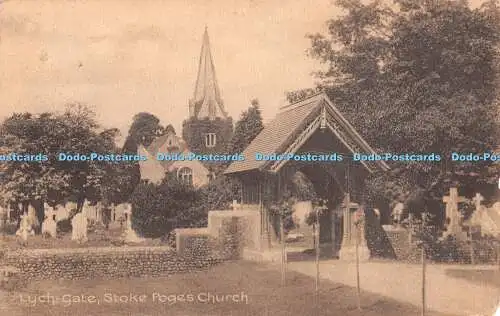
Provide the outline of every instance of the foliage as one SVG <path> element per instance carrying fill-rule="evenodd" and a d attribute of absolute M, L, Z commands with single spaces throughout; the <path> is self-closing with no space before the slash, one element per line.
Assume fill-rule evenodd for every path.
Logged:
<path fill-rule="evenodd" d="M 29 113 L 13 114 L 2 123 L 0 131 L 2 142 L 1 147 L 3 153 L 24 153 L 44 156 L 41 162 L 29 162 L 7 161 L 3 163 L 4 171 L 0 188 L 7 203 L 23 203 L 26 210 L 28 203 L 36 206 L 39 222 L 43 221 L 43 203 L 46 202 L 50 205 L 55 205 L 69 199 L 76 200 L 80 211 L 85 199 L 96 201 L 101 199 L 104 192 L 109 189 L 106 185 L 113 186 L 117 185 L 109 182 L 112 169 L 106 161 L 58 161 L 58 153 L 80 154 L 87 156 L 91 153 L 116 153 L 115 140 L 117 129 L 110 129 L 104 130 L 96 123 L 95 115 L 88 106 L 80 104 L 70 104 L 62 114 L 46 113 L 35 115 Z M 129 175 L 119 179 L 126 183 Z"/>
<path fill-rule="evenodd" d="M 321 217 L 321 212 L 326 209 L 327 201 L 323 199 L 315 198 L 313 201 L 313 211 L 308 213 L 306 216 L 305 221 L 307 225 L 312 226 L 310 225 L 315 225 L 318 221 L 318 213 Z"/>
<path fill-rule="evenodd" d="M 138 146 L 142 145 L 146 147 L 150 145 L 155 138 L 166 133 L 166 128 L 160 125 L 160 120 L 155 115 L 145 112 L 141 112 L 135 115 L 134 115 L 132 123 L 129 129 L 127 138 L 122 149 L 122 153 L 137 154 L 138 152 Z M 125 174 L 130 177 L 126 181 L 120 182 L 120 192 L 114 192 L 111 197 L 109 197 L 110 202 L 115 201 L 118 203 L 127 201 L 134 191 L 135 187 L 139 184 L 141 178 L 140 171 L 140 167 L 138 162 L 134 162 L 125 166 L 119 166 L 117 172 L 122 175 Z M 116 183 L 119 180 L 115 180 Z M 171 125 L 169 127 L 173 128 Z"/>
<path fill-rule="evenodd" d="M 202 204 L 208 211 L 213 210 L 223 210 L 230 209 L 230 205 L 233 200 L 239 200 L 241 196 L 241 184 L 235 179 L 224 175 L 220 175 L 200 189 L 201 196 L 202 200 Z"/>
<path fill-rule="evenodd" d="M 56 229 L 57 233 L 68 233 L 72 231 L 72 228 L 71 219 L 67 218 L 62 220 L 61 220 L 56 223 Z"/>
<path fill-rule="evenodd" d="M 139 234 L 149 238 L 163 237 L 176 227 L 188 227 L 196 224 L 200 222 L 206 221 L 207 216 L 206 209 L 200 207 L 201 198 L 199 193 L 191 186 L 175 181 L 175 179 L 169 179 L 158 185 L 145 182 L 138 185 L 131 198 L 131 202 L 133 210 L 132 221 L 132 226 Z"/>
<path fill-rule="evenodd" d="M 291 190 L 292 192 L 292 196 L 299 201 L 306 201 L 318 199 L 313 185 L 311 181 L 307 177 L 303 172 L 297 171 L 292 178 L 292 186 Z"/>
<path fill-rule="evenodd" d="M 128 135 L 123 148 L 123 151 L 127 153 L 137 153 L 137 147 L 140 143 L 146 147 L 149 146 L 154 139 L 158 136 L 163 135 L 165 130 L 160 124 L 160 120 L 154 115 L 146 112 L 141 112 L 133 116 L 133 121 L 129 129 Z"/>
<path fill-rule="evenodd" d="M 251 106 L 245 111 L 241 115 L 240 119 L 236 123 L 234 133 L 229 146 L 229 152 L 234 153 L 242 153 L 244 150 L 251 142 L 262 130 L 264 128 L 263 121 L 259 104 L 258 100 L 254 99 Z"/>
<path fill-rule="evenodd" d="M 270 205 L 268 209 L 270 214 L 275 220 L 273 221 L 274 227 L 279 225 L 279 221 L 283 221 L 284 230 L 285 232 L 289 231 L 295 227 L 293 216 L 294 209 L 293 208 L 295 201 L 288 192 L 285 192 L 284 196 L 277 202 Z M 274 231 L 279 232 L 278 227 Z"/>
<path fill-rule="evenodd" d="M 311 41 L 310 56 L 324 64 L 324 69 L 315 74 L 319 82 L 316 89 L 326 91 L 345 115 L 370 144 L 374 145 L 379 152 L 404 153 L 438 153 L 443 159 L 439 162 L 391 162 L 392 171 L 386 174 L 375 174 L 368 184 L 373 199 L 395 199 L 398 195 L 408 199 L 411 192 L 417 189 L 424 190 L 423 200 L 428 209 L 436 210 L 433 204 L 450 187 L 460 183 L 468 195 L 468 190 L 494 183 L 497 172 L 490 162 L 448 163 L 451 152 L 490 152 L 495 148 L 497 131 L 497 80 L 499 29 L 497 22 L 499 11 L 492 0 L 479 9 L 472 9 L 463 1 L 413 1 L 399 0 L 397 8 L 385 6 L 382 1 L 371 1 L 368 5 L 360 0 L 338 0 L 335 4 L 345 11 L 344 15 L 328 20 L 328 34 L 308 34 Z M 289 93 L 290 102 L 315 92 L 310 89 Z"/>

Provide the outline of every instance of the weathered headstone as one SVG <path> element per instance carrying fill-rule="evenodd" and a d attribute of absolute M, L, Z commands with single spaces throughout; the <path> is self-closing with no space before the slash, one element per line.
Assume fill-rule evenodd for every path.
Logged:
<path fill-rule="evenodd" d="M 391 216 L 393 220 L 393 224 L 397 226 L 398 227 L 400 227 L 403 219 L 404 209 L 404 204 L 398 201 L 392 211 Z"/>
<path fill-rule="evenodd" d="M 33 226 L 29 217 L 28 214 L 25 214 L 21 216 L 20 227 L 16 233 L 16 236 L 20 236 L 25 243 L 28 239 L 29 234 L 30 235 L 34 235 L 34 231 Z"/>
<path fill-rule="evenodd" d="M 7 221 L 8 217 L 8 209 L 4 208 L 5 207 L 0 206 L 0 226 L 2 229 L 5 225 Z"/>
<path fill-rule="evenodd" d="M 43 223 L 42 224 L 42 233 L 54 238 L 57 237 L 57 224 L 55 220 L 54 219 L 55 215 L 51 216 L 47 216 Z"/>
<path fill-rule="evenodd" d="M 458 208 L 458 204 L 466 201 L 465 197 L 459 197 L 457 188 L 450 188 L 449 196 L 443 196 L 443 202 L 446 203 L 446 217 L 447 225 L 446 229 L 445 236 L 453 236 L 458 239 L 467 239 L 467 234 L 463 230 L 461 219 L 462 221 L 461 215 Z"/>
<path fill-rule="evenodd" d="M 126 242 L 135 243 L 142 242 L 144 239 L 138 236 L 136 232 L 133 230 L 132 225 L 132 210 L 130 204 L 128 204 L 126 209 L 123 210 L 125 216 L 126 222 L 126 228 L 124 234 L 124 239 Z"/>
<path fill-rule="evenodd" d="M 84 214 L 80 213 L 78 213 L 73 217 L 72 222 L 72 240 L 80 242 L 86 242 L 87 240 L 87 230 L 88 226 L 87 219 Z"/>
<path fill-rule="evenodd" d="M 30 222 L 33 228 L 37 228 L 40 227 L 40 223 L 41 224 L 38 219 L 36 212 L 36 210 L 30 203 L 28 206 L 28 215 L 27 213 Z"/>

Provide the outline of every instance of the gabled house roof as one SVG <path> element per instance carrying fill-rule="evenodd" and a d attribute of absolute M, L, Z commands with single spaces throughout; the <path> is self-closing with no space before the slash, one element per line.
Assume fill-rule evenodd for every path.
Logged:
<path fill-rule="evenodd" d="M 246 159 L 242 161 L 235 161 L 226 169 L 225 174 L 232 174 L 259 170 L 278 171 L 271 166 L 277 162 L 269 161 L 259 161 L 255 159 L 255 153 L 271 154 L 295 153 L 306 140 L 321 126 L 330 130 L 352 153 L 356 152 L 370 154 L 375 154 L 375 152 L 344 117 L 334 105 L 325 93 L 319 93 L 301 101 L 282 107 L 277 115 L 256 137 L 243 152 Z M 378 170 L 389 170 L 388 165 L 382 161 L 374 161 L 372 162 L 360 162 L 371 172 Z"/>
<path fill-rule="evenodd" d="M 168 133 L 158 137 L 145 149 L 153 158 L 160 150 L 164 153 L 174 154 L 175 153 L 183 153 L 189 151 L 186 142 L 181 138 L 172 133 Z M 159 162 L 166 170 L 173 164 L 173 161 L 166 160 Z M 171 140 L 173 140 L 173 144 L 168 144 L 166 143 Z"/>

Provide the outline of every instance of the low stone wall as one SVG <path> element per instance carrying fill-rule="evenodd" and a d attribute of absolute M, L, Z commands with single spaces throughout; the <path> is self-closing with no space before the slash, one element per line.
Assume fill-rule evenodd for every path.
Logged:
<path fill-rule="evenodd" d="M 201 256 L 177 255 L 176 250 L 169 247 L 126 247 L 122 248 L 109 247 L 103 248 L 55 249 L 44 249 L 26 250 L 4 253 L 3 264 L 20 269 L 20 276 L 29 280 L 40 279 L 74 279 L 97 278 L 111 278 L 166 275 L 191 271 L 205 268 L 223 261 L 223 259 L 212 256 Z"/>
<path fill-rule="evenodd" d="M 240 259 L 244 248 L 251 249 L 261 249 L 261 237 L 260 233 L 261 219 L 260 214 L 258 210 L 238 210 L 236 211 L 213 211 L 209 212 L 208 223 L 208 230 L 210 235 L 215 237 L 222 243 L 226 245 L 225 252 L 229 252 L 231 257 Z"/>

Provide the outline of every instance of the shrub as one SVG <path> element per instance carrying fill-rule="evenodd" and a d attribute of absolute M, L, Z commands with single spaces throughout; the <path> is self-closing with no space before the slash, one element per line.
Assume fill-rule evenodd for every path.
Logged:
<path fill-rule="evenodd" d="M 66 219 L 64 219 L 57 222 L 56 226 L 56 230 L 58 234 L 61 233 L 67 233 L 71 232 L 72 228 L 71 220 L 68 218 Z"/>
<path fill-rule="evenodd" d="M 231 204 L 233 200 L 239 200 L 241 196 L 241 185 L 238 181 L 220 174 L 219 176 L 208 184 L 200 188 L 200 196 L 202 200 L 201 204 L 206 207 L 207 211 L 212 210 L 224 210 L 229 209 Z"/>
<path fill-rule="evenodd" d="M 158 185 L 150 183 L 142 183 L 137 186 L 131 198 L 131 202 L 133 210 L 132 217 L 132 227 L 138 234 L 148 238 L 155 238 L 162 237 L 178 226 L 191 226 L 202 218 L 207 216 L 204 208 L 200 206 L 201 202 L 200 194 L 191 186 L 179 182 L 174 179 L 170 179 Z"/>
<path fill-rule="evenodd" d="M 2 228 L 2 232 L 8 235 L 14 235 L 17 231 L 18 227 L 18 223 L 14 222 L 6 222 Z"/>
<path fill-rule="evenodd" d="M 470 255 L 468 251 L 468 245 L 464 242 L 458 240 L 451 236 L 444 239 L 439 240 L 429 245 L 429 255 L 432 260 L 436 262 L 455 263 L 468 263 L 470 260 Z"/>

